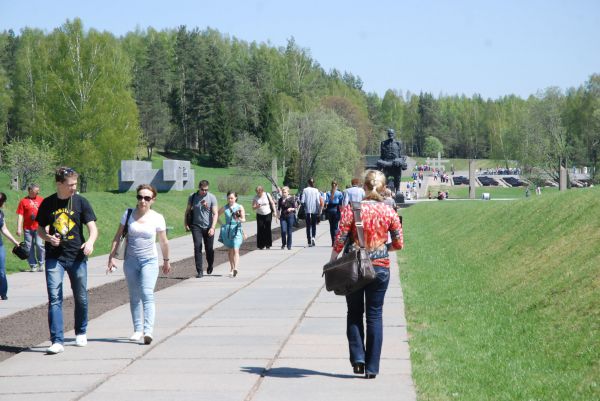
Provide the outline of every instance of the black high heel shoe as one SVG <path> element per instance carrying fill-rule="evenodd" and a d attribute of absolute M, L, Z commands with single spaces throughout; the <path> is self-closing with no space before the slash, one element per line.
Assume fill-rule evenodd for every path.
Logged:
<path fill-rule="evenodd" d="M 372 379 L 376 378 L 376 374 L 374 374 L 366 373 L 365 375 L 365 379 Z"/>
<path fill-rule="evenodd" d="M 353 367 L 353 372 L 356 374 L 364 374 L 365 370 L 365 364 L 363 363 L 356 363 L 352 365 Z"/>

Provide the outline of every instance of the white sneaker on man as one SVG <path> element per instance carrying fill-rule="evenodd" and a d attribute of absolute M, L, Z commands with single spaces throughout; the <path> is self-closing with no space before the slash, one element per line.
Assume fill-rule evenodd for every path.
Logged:
<path fill-rule="evenodd" d="M 85 347 L 87 344 L 87 338 L 86 334 L 79 334 L 81 335 L 76 335 L 75 344 L 76 346 L 81 347 Z"/>
<path fill-rule="evenodd" d="M 30 265 L 30 272 L 36 272 L 37 270 L 37 265 Z"/>
<path fill-rule="evenodd" d="M 58 343 L 53 343 L 46 351 L 47 354 L 55 354 L 62 353 L 64 350 L 64 348 L 62 344 Z"/>
<path fill-rule="evenodd" d="M 142 338 L 143 334 L 142 332 L 138 332 L 136 331 L 130 336 L 129 340 L 132 341 L 140 341 Z"/>

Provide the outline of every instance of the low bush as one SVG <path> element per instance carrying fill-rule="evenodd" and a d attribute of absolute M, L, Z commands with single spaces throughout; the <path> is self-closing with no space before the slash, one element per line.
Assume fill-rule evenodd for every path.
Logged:
<path fill-rule="evenodd" d="M 228 192 L 233 191 L 240 195 L 244 195 L 249 194 L 252 188 L 252 178 L 247 176 L 237 176 L 225 175 L 217 177 L 217 188 L 219 192 L 227 193 Z"/>

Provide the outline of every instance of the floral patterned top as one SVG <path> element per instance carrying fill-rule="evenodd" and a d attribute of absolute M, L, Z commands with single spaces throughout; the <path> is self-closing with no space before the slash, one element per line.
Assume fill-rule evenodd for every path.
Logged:
<path fill-rule="evenodd" d="M 387 241 L 389 231 L 392 241 L 388 248 L 395 250 L 403 249 L 403 235 L 400 220 L 396 212 L 389 206 L 382 202 L 372 201 L 361 201 L 361 219 L 363 223 L 363 227 L 365 240 L 365 247 L 374 266 L 389 267 L 389 257 Z M 359 249 L 359 242 L 354 221 L 354 214 L 350 204 L 342 208 L 341 218 L 339 224 L 339 228 L 334 242 L 333 249 L 338 253 L 342 251 L 349 235 L 351 236 L 354 249 Z"/>

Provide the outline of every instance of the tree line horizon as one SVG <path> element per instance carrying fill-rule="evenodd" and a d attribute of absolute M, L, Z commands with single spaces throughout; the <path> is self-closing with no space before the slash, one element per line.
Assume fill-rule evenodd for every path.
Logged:
<path fill-rule="evenodd" d="M 151 156 L 155 148 L 188 151 L 204 164 L 221 167 L 252 164 L 251 160 L 276 157 L 289 182 L 303 182 L 311 176 L 322 182 L 334 179 L 345 183 L 363 167 L 362 155 L 377 154 L 387 128 L 394 128 L 410 156 L 435 156 L 439 150 L 445 157 L 479 159 L 516 160 L 524 171 L 541 171 L 555 175 L 559 166 L 590 166 L 594 181 L 600 143 L 600 75 L 594 73 L 576 89 L 544 88 L 524 99 L 513 94 L 485 100 L 479 95 L 437 95 L 387 90 L 383 97 L 363 90 L 361 78 L 347 71 L 325 70 L 310 56 L 310 50 L 299 46 L 292 36 L 283 47 L 240 40 L 213 29 L 179 27 L 160 31 L 150 28 L 130 32 L 120 37 L 93 29 L 85 30 L 81 19 L 73 19 L 50 32 L 25 27 L 18 36 L 11 29 L 0 34 L 0 166 L 14 172 L 14 164 L 25 163 L 14 155 L 32 148 L 41 148 L 50 161 L 75 167 L 93 189 L 115 188 L 121 160 Z"/>

